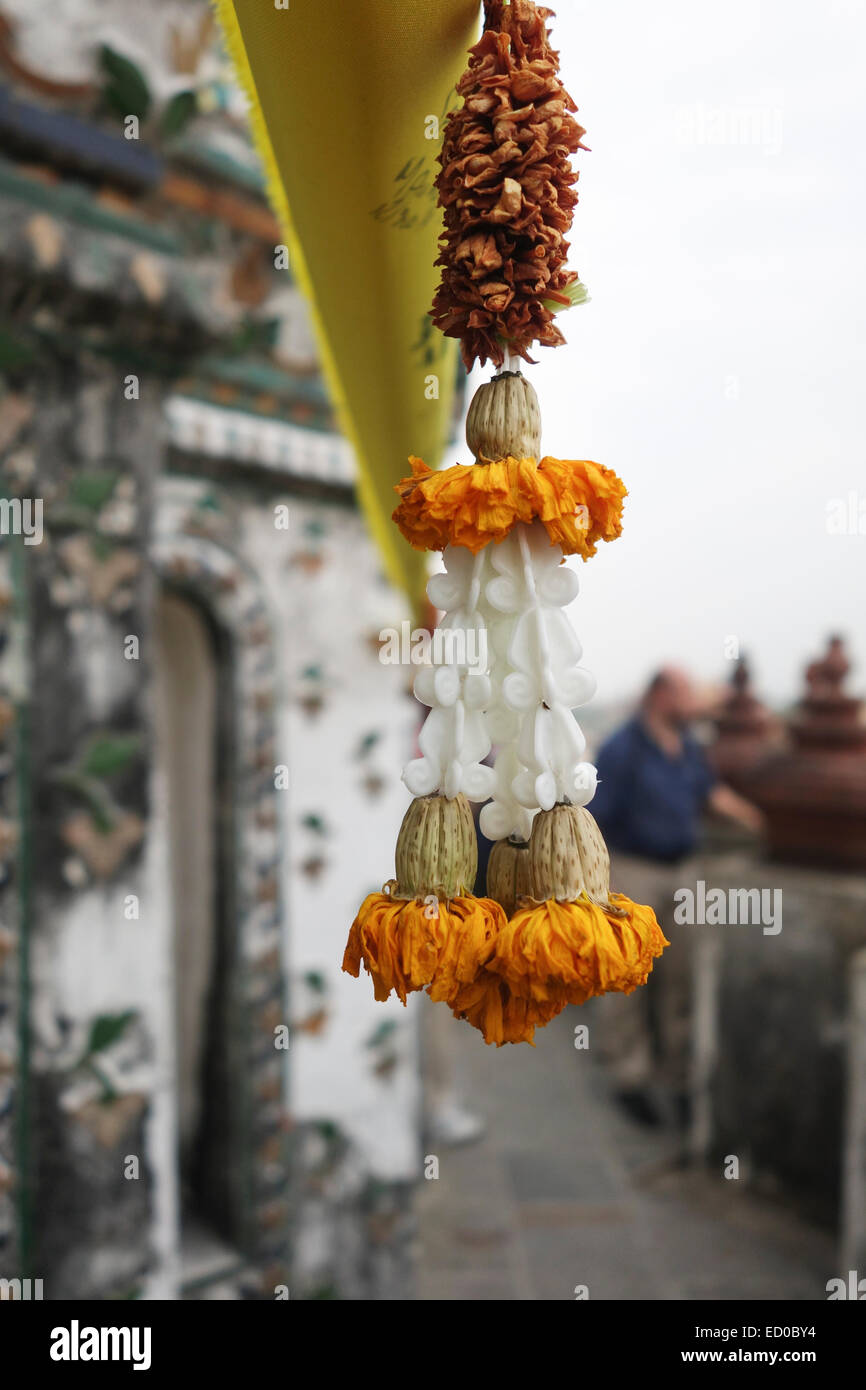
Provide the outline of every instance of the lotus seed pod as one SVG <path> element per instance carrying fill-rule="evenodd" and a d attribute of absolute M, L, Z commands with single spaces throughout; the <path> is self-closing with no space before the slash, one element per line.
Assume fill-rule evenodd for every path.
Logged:
<path fill-rule="evenodd" d="M 599 828 L 590 813 L 584 808 L 558 803 L 550 811 L 540 811 L 534 820 L 530 842 L 530 879 L 532 896 L 539 900 L 575 901 L 581 894 L 610 911 L 609 888 L 609 855 Z"/>
<path fill-rule="evenodd" d="M 529 863 L 529 843 L 506 838 L 496 842 L 490 853 L 487 870 L 487 896 L 499 902 L 508 917 L 512 915 L 520 898 L 531 895 Z"/>
<path fill-rule="evenodd" d="M 462 793 L 454 798 L 435 794 L 414 799 L 406 813 L 397 839 L 396 856 L 396 885 L 392 896 L 407 899 L 435 895 L 442 900 L 473 893 L 477 870 L 477 839 L 470 804 Z"/>
<path fill-rule="evenodd" d="M 572 813 L 574 809 L 571 805 L 558 804 L 549 810 L 542 810 L 534 818 L 530 841 L 530 879 L 532 896 L 539 901 L 554 899 L 561 901 L 575 901 L 586 888 L 580 854 L 579 823 Z"/>
<path fill-rule="evenodd" d="M 588 898 L 609 910 L 610 877 L 610 858 L 602 833 L 590 812 L 585 807 L 572 807 L 579 824 L 579 845 L 585 888 Z"/>
<path fill-rule="evenodd" d="M 466 433 L 467 444 L 478 462 L 499 460 L 507 457 L 539 459 L 541 449 L 541 416 L 537 395 L 531 383 L 518 372 L 503 372 L 480 386 L 473 397 L 467 416 Z"/>

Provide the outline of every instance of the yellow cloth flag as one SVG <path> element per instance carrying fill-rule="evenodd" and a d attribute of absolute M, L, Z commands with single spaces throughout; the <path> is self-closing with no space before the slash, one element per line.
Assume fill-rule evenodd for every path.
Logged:
<path fill-rule="evenodd" d="M 357 452 L 360 502 L 390 579 L 419 603 L 424 587 L 424 558 L 407 545 L 389 519 L 397 501 L 393 488 L 405 473 L 409 454 L 439 463 L 448 440 L 457 368 L 456 344 L 435 330 L 427 314 L 439 277 L 434 265 L 442 219 L 433 185 L 445 116 L 458 102 L 454 89 L 478 30 L 479 0 L 215 0 L 237 72 L 250 100 L 254 135 L 265 166 L 272 203 L 285 232 L 293 274 L 310 301 L 327 383 L 342 427 Z"/>

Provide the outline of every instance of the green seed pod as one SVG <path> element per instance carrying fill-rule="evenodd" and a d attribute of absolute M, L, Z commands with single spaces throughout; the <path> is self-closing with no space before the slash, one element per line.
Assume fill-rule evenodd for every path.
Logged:
<path fill-rule="evenodd" d="M 466 425 L 467 444 L 478 462 L 499 460 L 507 457 L 539 459 L 541 444 L 541 417 L 538 399 L 532 384 L 518 372 L 505 372 L 482 384 L 475 393 L 469 408 Z"/>
<path fill-rule="evenodd" d="M 510 838 L 496 841 L 490 853 L 487 870 L 487 896 L 498 902 L 503 908 L 507 916 L 511 916 L 515 910 L 518 899 L 531 894 L 529 844 L 525 841 L 516 841 Z"/>
<path fill-rule="evenodd" d="M 590 812 L 584 808 L 572 808 L 580 822 L 579 847 L 586 893 L 591 900 L 601 905 L 606 905 L 609 899 L 610 883 L 610 858 L 604 839 L 598 826 Z"/>
<path fill-rule="evenodd" d="M 395 859 L 396 879 L 393 897 L 411 899 L 433 895 L 444 900 L 473 893 L 477 867 L 477 836 L 469 803 L 463 794 L 451 799 L 439 794 L 414 799 L 406 813 L 398 836 Z"/>
<path fill-rule="evenodd" d="M 537 900 L 576 901 L 582 894 L 607 911 L 616 911 L 609 902 L 610 861 L 606 846 L 595 820 L 585 808 L 560 803 L 548 811 L 540 811 L 534 818 L 530 843 L 530 879 L 532 896 Z"/>

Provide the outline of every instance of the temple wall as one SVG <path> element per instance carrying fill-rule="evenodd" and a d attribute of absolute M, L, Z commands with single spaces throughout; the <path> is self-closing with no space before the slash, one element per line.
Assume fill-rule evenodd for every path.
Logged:
<path fill-rule="evenodd" d="M 691 956 L 692 1155 L 721 1169 L 729 1155 L 738 1157 L 740 1179 L 789 1203 L 839 1233 L 840 1258 L 862 1257 L 864 1238 L 866 1098 L 863 1081 L 864 1048 L 862 965 L 866 936 L 866 882 L 861 876 L 756 860 L 749 851 L 733 849 L 697 856 L 678 872 L 678 885 L 695 890 L 699 881 L 724 893 L 728 905 L 737 889 L 762 889 L 781 912 L 775 923 L 698 924 L 676 927 L 675 944 Z"/>
<path fill-rule="evenodd" d="M 364 894 L 392 874 L 394 841 L 405 803 L 398 767 L 411 750 L 415 719 L 406 670 L 378 662 L 378 632 L 400 614 L 356 514 L 344 506 L 295 496 L 284 485 L 214 484 L 200 477 L 158 476 L 165 454 L 165 390 L 142 379 L 140 399 L 125 401 L 116 365 L 87 358 L 56 364 L 14 395 L 21 423 L 9 445 L 25 480 L 37 477 L 45 505 L 45 539 L 16 551 L 20 594 L 6 601 L 22 622 L 28 679 L 19 694 L 29 725 L 23 824 L 27 858 L 14 864 L 5 889 L 3 1015 L 8 1101 L 0 1135 L 4 1169 L 5 1267 L 19 1269 L 16 1230 L 23 1229 L 28 1266 L 45 1281 L 46 1297 L 176 1296 L 182 1284 L 174 1000 L 187 983 L 175 974 L 170 866 L 167 785 L 154 748 L 154 612 L 159 585 L 193 595 L 226 635 L 236 762 L 227 811 L 237 838 L 237 957 L 229 973 L 238 993 L 227 1054 L 246 1117 L 240 1148 L 253 1176 L 245 1296 L 271 1296 L 279 1279 L 349 1297 L 371 1297 L 371 1280 L 405 1286 L 402 1251 L 408 1249 L 408 1187 L 418 1171 L 419 1079 L 415 1011 L 375 1004 L 369 984 L 340 974 L 347 929 Z M 369 1258 L 369 1230 L 382 1228 L 384 1202 L 390 1238 L 380 1245 L 380 1272 Z M 28 1012 L 30 1051 L 25 1067 L 16 1030 L 22 1008 Z M 275 525 L 275 509 L 288 506 L 288 530 Z M 275 1047 L 275 1030 L 288 1027 L 288 1050 Z M 25 970 L 15 968 L 23 930 Z"/>

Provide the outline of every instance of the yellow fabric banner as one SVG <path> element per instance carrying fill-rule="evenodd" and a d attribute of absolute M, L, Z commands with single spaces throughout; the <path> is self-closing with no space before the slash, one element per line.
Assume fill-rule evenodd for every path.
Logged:
<path fill-rule="evenodd" d="M 456 342 L 443 338 L 427 316 L 439 275 L 434 266 L 441 220 L 433 185 L 444 117 L 457 101 L 454 90 L 479 27 L 479 0 L 281 0 L 215 0 L 239 76 L 251 101 L 254 132 L 267 172 L 272 203 L 285 231 L 293 273 L 311 302 L 325 374 L 341 424 L 358 454 L 360 501 L 390 579 L 420 603 L 425 575 L 424 555 L 411 550 L 389 519 L 397 500 L 392 487 L 406 472 L 410 452 L 437 466 L 448 438 L 457 368 Z"/>

